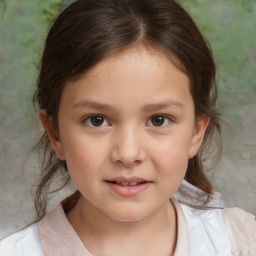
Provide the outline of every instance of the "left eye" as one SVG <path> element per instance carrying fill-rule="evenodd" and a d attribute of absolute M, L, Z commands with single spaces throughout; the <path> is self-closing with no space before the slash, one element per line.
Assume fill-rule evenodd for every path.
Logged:
<path fill-rule="evenodd" d="M 95 116 L 90 116 L 86 118 L 83 122 L 87 124 L 86 125 L 93 127 L 101 127 L 108 126 L 110 125 L 108 121 L 102 116 L 98 115 L 93 115 Z"/>
<path fill-rule="evenodd" d="M 150 126 L 161 127 L 167 126 L 171 121 L 171 119 L 163 115 L 156 115 L 152 117 L 151 117 L 149 121 L 146 123 Z"/>

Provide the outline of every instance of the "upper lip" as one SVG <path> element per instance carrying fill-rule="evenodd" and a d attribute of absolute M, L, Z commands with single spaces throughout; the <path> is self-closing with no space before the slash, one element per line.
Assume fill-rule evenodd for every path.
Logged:
<path fill-rule="evenodd" d="M 133 182 L 151 182 L 150 180 L 144 179 L 140 177 L 114 177 L 116 178 L 111 178 L 106 180 L 106 181 L 113 182 L 130 182 L 128 183 Z"/>

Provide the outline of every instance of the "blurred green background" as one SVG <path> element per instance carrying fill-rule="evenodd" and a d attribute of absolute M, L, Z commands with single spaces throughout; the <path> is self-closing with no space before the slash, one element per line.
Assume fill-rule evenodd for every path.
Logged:
<path fill-rule="evenodd" d="M 230 206 L 238 205 L 256 214 L 256 71 L 256 0 L 180 0 L 179 2 L 189 11 L 211 45 L 218 68 L 218 79 L 219 93 L 218 106 L 223 114 L 223 130 L 224 152 L 222 161 L 210 174 L 217 190 L 223 193 L 224 197 Z M 28 155 L 27 153 L 35 141 L 36 133 L 37 114 L 32 106 L 32 97 L 45 37 L 51 21 L 56 14 L 60 10 L 70 1 L 58 0 L 0 0 L 0 203 L 7 206 L 0 210 L 0 224 L 6 226 L 6 219 L 15 220 L 19 207 L 24 208 L 22 202 L 31 200 L 24 195 L 38 174 L 38 168 L 33 156 Z"/>

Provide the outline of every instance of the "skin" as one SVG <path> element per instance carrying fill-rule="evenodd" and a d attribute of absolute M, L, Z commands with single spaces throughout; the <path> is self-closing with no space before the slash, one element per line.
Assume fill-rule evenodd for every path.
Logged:
<path fill-rule="evenodd" d="M 176 242 L 176 221 L 175 210 L 169 200 L 179 187 L 185 175 L 188 162 L 198 151 L 202 142 L 209 120 L 206 116 L 196 119 L 194 113 L 194 104 L 189 88 L 189 80 L 187 76 L 176 68 L 169 60 L 156 50 L 141 48 L 139 49 L 130 49 L 119 54 L 105 59 L 95 66 L 78 80 L 70 82 L 65 85 L 59 108 L 59 132 L 53 132 L 51 128 L 51 122 L 43 109 L 39 114 L 41 121 L 49 136 L 56 153 L 61 160 L 66 160 L 70 176 L 81 194 L 77 204 L 67 215 L 70 222 L 89 251 L 94 255 L 173 255 Z M 114 191 L 107 181 L 119 177 L 127 178 L 138 177 L 150 182 L 147 188 L 134 196 L 122 196 Z M 97 115 L 104 122 L 99 126 L 95 126 L 90 115 Z M 158 122 L 155 126 L 156 114 L 164 123 Z"/>

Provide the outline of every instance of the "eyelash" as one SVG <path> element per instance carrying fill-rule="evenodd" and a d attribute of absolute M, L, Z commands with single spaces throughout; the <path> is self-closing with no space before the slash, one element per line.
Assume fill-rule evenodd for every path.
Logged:
<path fill-rule="evenodd" d="M 86 117 L 82 120 L 82 123 L 84 123 L 88 126 L 93 127 L 102 127 L 111 126 L 110 124 L 104 116 L 102 115 L 94 114 L 96 115 L 90 115 Z M 171 121 L 172 123 L 173 121 L 173 119 L 168 116 L 167 116 L 163 114 L 157 114 L 152 116 L 151 116 L 149 120 L 145 123 L 149 126 L 152 127 L 165 127 L 169 125 Z M 159 125 L 154 125 L 152 121 L 153 121 L 154 118 L 163 118 L 163 123 Z M 102 118 L 102 123 L 101 123 L 98 125 L 94 125 L 92 122 L 92 118 Z M 103 125 L 103 124 L 107 122 L 107 124 Z M 168 122 L 166 125 L 166 121 Z M 100 121 L 99 119 L 98 121 Z"/>
<path fill-rule="evenodd" d="M 104 124 L 106 122 L 109 124 L 109 123 L 106 118 L 102 115 L 94 114 L 96 115 L 90 115 L 86 117 L 82 120 L 82 123 L 84 123 L 88 126 L 93 127 L 101 127 L 110 126 L 108 125 L 106 125 L 102 126 L 103 123 Z M 93 125 L 92 122 L 92 118 L 97 118 L 95 117 L 99 117 L 103 119 L 103 122 L 101 125 L 97 126 L 98 125 Z"/>
<path fill-rule="evenodd" d="M 150 125 L 148 126 L 155 127 L 165 127 L 169 125 L 171 121 L 172 122 L 173 121 L 172 118 L 169 117 L 163 114 L 158 114 L 153 116 L 152 116 L 147 123 L 151 122 L 152 123 L 153 118 L 159 118 L 159 117 L 163 118 L 164 123 L 162 124 L 160 125 Z M 166 120 L 168 123 L 166 124 Z M 166 125 L 162 125 L 164 124 Z"/>

